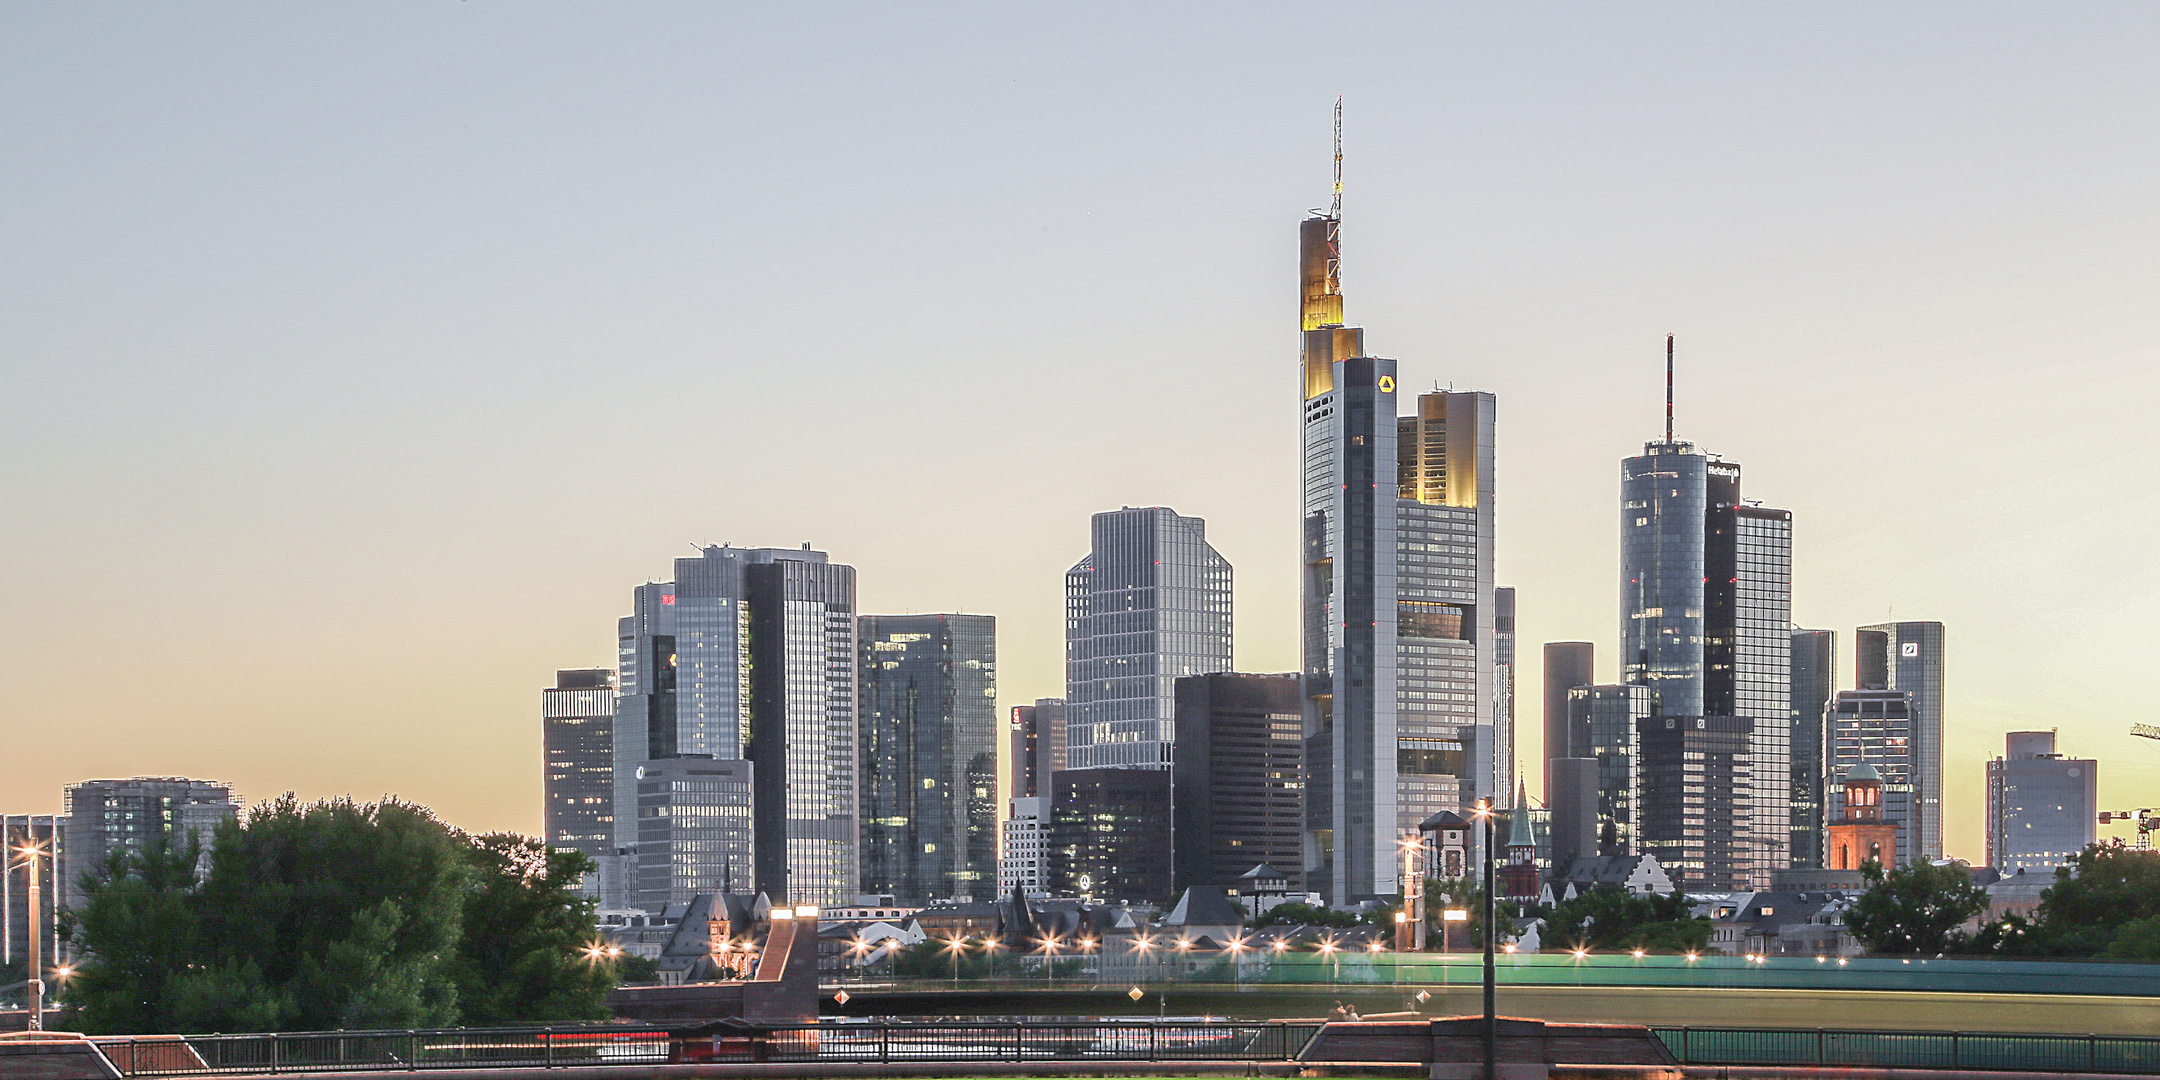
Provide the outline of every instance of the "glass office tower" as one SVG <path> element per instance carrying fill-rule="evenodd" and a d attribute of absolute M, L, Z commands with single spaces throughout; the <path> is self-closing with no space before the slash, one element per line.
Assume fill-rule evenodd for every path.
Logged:
<path fill-rule="evenodd" d="M 1074 769 L 1109 767 L 1170 768 L 1175 679 L 1184 676 L 1230 670 L 1232 663 L 1232 568 L 1205 540 L 1205 521 L 1162 507 L 1128 508 L 1093 515 L 1090 553 L 1067 572 L 1067 730 L 1066 759 Z"/>
<path fill-rule="evenodd" d="M 613 670 L 603 668 L 558 670 L 556 687 L 542 691 L 544 770 L 544 834 L 548 844 L 597 856 L 610 854 L 614 849 L 612 729 L 616 694 Z"/>
<path fill-rule="evenodd" d="M 1825 781 L 1824 746 L 1824 713 L 1836 689 L 1836 632 L 1825 630 L 1794 629 L 1791 633 L 1790 721 L 1789 744 L 1791 753 L 1790 866 L 1797 868 L 1823 868 L 1823 854 Z"/>
<path fill-rule="evenodd" d="M 1739 465 L 1713 461 L 1709 467 L 1710 510 L 1706 532 L 1705 577 L 1705 715 L 1738 717 L 1748 721 L 1750 839 L 1737 849 L 1749 886 L 1768 887 L 1770 871 L 1788 867 L 1790 860 L 1791 755 L 1790 744 L 1791 512 L 1746 504 L 1739 497 Z"/>
<path fill-rule="evenodd" d="M 1944 624 L 1930 621 L 1905 621 L 1860 627 L 1856 634 L 1856 676 L 1860 689 L 1902 690 L 1911 693 L 1913 713 L 1913 756 L 1914 821 L 1910 829 L 1915 855 L 1933 860 L 1942 858 L 1941 808 L 1943 787 L 1944 691 Z"/>
<path fill-rule="evenodd" d="M 1640 722 L 1655 714 L 1655 696 L 1649 687 L 1619 684 L 1576 686 L 1567 691 L 1566 737 L 1572 757 L 1596 759 L 1596 853 L 1602 857 L 1641 854 L 1637 844 L 1641 790 Z"/>
<path fill-rule="evenodd" d="M 2067 758 L 2056 752 L 2056 731 L 2008 732 L 2005 754 L 1986 763 L 1988 865 L 2006 875 L 2024 871 L 2049 872 L 2069 864 L 2080 851 L 2097 840 L 2097 760 Z"/>
<path fill-rule="evenodd" d="M 922 904 L 959 897 L 989 900 L 996 885 L 996 624 L 993 616 L 954 614 L 894 616 L 868 615 L 858 618 L 860 889 L 867 894 L 893 895 L 902 904 Z"/>
<path fill-rule="evenodd" d="M 1621 583 L 1622 682 L 1651 687 L 1665 716 L 1699 716 L 1703 714 L 1704 564 L 1708 501 L 1707 484 L 1709 459 L 1688 442 L 1667 441 L 1646 444 L 1643 455 L 1622 461 Z"/>

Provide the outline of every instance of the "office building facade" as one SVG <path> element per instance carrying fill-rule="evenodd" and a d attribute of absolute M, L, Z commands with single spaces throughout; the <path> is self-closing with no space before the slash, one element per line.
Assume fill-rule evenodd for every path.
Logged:
<path fill-rule="evenodd" d="M 630 771 L 638 800 L 634 906 L 655 914 L 698 894 L 744 891 L 753 880 L 753 763 L 742 759 L 722 760 L 699 754 L 641 762 Z"/>
<path fill-rule="evenodd" d="M 1675 881 L 1694 889 L 1726 891 L 1751 890 L 1758 868 L 1751 800 L 1757 789 L 1751 772 L 1752 720 L 1741 716 L 1681 717 L 1654 715 L 1638 722 L 1639 771 L 1637 853 L 1655 856 Z M 1781 833 L 1786 823 L 1776 822 Z"/>
<path fill-rule="evenodd" d="M 1790 797 L 1789 866 L 1797 869 L 1824 868 L 1825 791 L 1824 718 L 1836 685 L 1836 632 L 1827 630 L 1795 629 L 1791 631 L 1789 699 Z"/>
<path fill-rule="evenodd" d="M 227 784 L 179 777 L 138 777 L 124 780 L 93 780 L 67 786 L 64 790 L 65 817 L 58 860 L 63 900 L 68 907 L 80 910 L 88 900 L 80 885 L 83 875 L 101 871 L 115 853 L 139 854 L 148 848 L 154 836 L 163 835 L 174 850 L 184 850 L 191 841 L 200 844 L 199 870 L 206 869 L 217 826 L 238 816 L 239 806 Z"/>
<path fill-rule="evenodd" d="M 1067 722 L 1064 699 L 1037 699 L 1032 705 L 1012 707 L 1009 732 L 1010 795 L 1014 798 L 1048 798 L 1050 777 L 1066 766 L 1066 744 Z"/>
<path fill-rule="evenodd" d="M 1170 768 L 1174 680 L 1184 676 L 1232 669 L 1232 568 L 1206 541 L 1204 521 L 1163 507 L 1129 508 L 1093 515 L 1090 552 L 1066 573 L 1067 761 L 1075 769 L 1110 767 Z"/>
<path fill-rule="evenodd" d="M 1639 735 L 1642 723 L 1655 714 L 1655 694 L 1648 686 L 1609 684 L 1573 687 L 1568 693 L 1567 743 L 1579 756 L 1595 760 L 1595 854 L 1602 856 L 1625 856 L 1645 853 L 1638 847 L 1643 778 Z"/>
<path fill-rule="evenodd" d="M 956 898 L 989 899 L 997 880 L 996 769 L 996 624 L 993 616 L 931 613 L 927 615 L 864 615 L 858 619 L 860 890 L 917 905 Z"/>
<path fill-rule="evenodd" d="M 1047 821 L 1044 808 L 1051 799 L 1047 795 L 1016 797 L 1010 801 L 1008 817 L 1003 825 L 1003 847 L 999 857 L 998 888 L 1000 897 L 1017 893 L 1025 897 L 1047 896 L 1050 878 Z"/>
<path fill-rule="evenodd" d="M 1173 898 L 1172 772 L 1168 769 L 1111 767 L 1065 770 L 1054 776 L 1050 812 L 1050 891 L 1057 895 L 1164 905 Z"/>
<path fill-rule="evenodd" d="M 1856 632 L 1856 684 L 1859 689 L 1905 691 L 1911 695 L 1912 725 L 1910 750 L 1913 818 L 1902 830 L 1900 845 L 1909 845 L 1912 858 L 1942 859 L 1942 822 L 1944 710 L 1944 624 L 1931 621 L 1902 621 L 1860 627 Z"/>
<path fill-rule="evenodd" d="M 1828 774 L 1840 778 L 1854 767 L 1865 763 L 1876 773 L 1880 788 L 1881 820 L 1897 829 L 1897 848 L 1894 862 L 1886 861 L 1886 868 L 1910 865 L 1925 855 L 1919 844 L 1917 822 L 1919 761 L 1916 750 L 1916 716 L 1911 692 L 1903 690 L 1867 689 L 1840 691 L 1834 695 L 1826 713 Z M 1826 812 L 1833 821 L 1847 818 L 1842 792 L 1832 783 L 1826 791 Z"/>
<path fill-rule="evenodd" d="M 642 585 L 633 592 L 633 610 L 618 627 L 618 691 L 613 734 L 616 846 L 632 850 L 639 844 L 637 766 L 645 762 L 701 755 L 720 761 L 755 760 L 753 880 L 749 885 L 780 903 L 831 904 L 854 896 L 857 873 L 855 636 L 854 569 L 808 547 L 743 549 L 721 544 L 675 563 L 676 581 Z"/>
<path fill-rule="evenodd" d="M 2097 760 L 2066 758 L 2057 752 L 2055 731 L 2008 732 L 2005 754 L 1986 763 L 1987 864 L 2006 876 L 2026 870 L 2045 874 L 2071 863 L 2077 854 L 2098 840 Z"/>
<path fill-rule="evenodd" d="M 1299 679 L 1293 674 L 1212 673 L 1181 678 L 1176 682 L 1174 730 L 1178 750 L 1173 766 L 1174 890 L 1208 886 L 1236 889 L 1242 875 L 1257 865 L 1298 866 L 1302 863 L 1304 744 Z M 1291 888 L 1302 888 L 1294 871 L 1284 871 Z"/>
<path fill-rule="evenodd" d="M 616 693 L 613 669 L 558 669 L 554 688 L 542 690 L 544 835 L 551 846 L 576 850 L 595 857 L 610 854 L 615 849 L 613 772 L 614 766 L 613 728 Z"/>

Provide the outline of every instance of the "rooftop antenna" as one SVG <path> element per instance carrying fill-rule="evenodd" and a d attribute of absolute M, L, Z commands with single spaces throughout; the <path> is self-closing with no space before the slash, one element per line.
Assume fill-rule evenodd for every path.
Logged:
<path fill-rule="evenodd" d="M 1673 442 L 1674 359 L 1674 335 L 1669 332 L 1667 342 L 1666 424 L 1665 429 L 1665 441 L 1668 445 Z"/>
<path fill-rule="evenodd" d="M 1340 291 L 1340 227 L 1342 212 L 1343 174 L 1342 113 L 1342 96 L 1338 95 L 1333 114 L 1333 194 L 1328 219 L 1327 235 L 1328 255 L 1327 277 L 1336 292 Z"/>

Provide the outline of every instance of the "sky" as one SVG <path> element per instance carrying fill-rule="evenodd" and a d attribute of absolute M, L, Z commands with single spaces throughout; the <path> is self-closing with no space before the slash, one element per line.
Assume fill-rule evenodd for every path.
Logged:
<path fill-rule="evenodd" d="M 2160 459 L 2148 414 L 2160 394 L 2159 9 L 2151 5 L 980 5 L 512 4 L 457 3 L 0 6 L 0 658 L 1 810 L 52 813 L 68 781 L 170 773 L 231 781 L 244 798 L 401 795 L 474 830 L 540 828 L 539 694 L 556 668 L 607 665 L 631 591 L 701 543 L 818 547 L 857 567 L 863 612 L 986 612 L 1000 618 L 1001 705 L 1062 693 L 1062 572 L 1085 551 L 1091 512 L 1158 504 L 1200 517 L 1235 570 L 1238 667 L 1296 667 L 1297 220 L 1329 194 L 1329 108 L 1345 98 L 1347 313 L 1413 389 L 1453 385 L 1498 395 L 1498 576 L 1519 590 L 1523 761 L 1536 778 L 1538 642 L 1595 641 L 1601 680 L 1616 677 L 1618 463 L 1661 429 L 1663 335 L 1678 334 L 1678 434 L 1744 465 L 1743 494 L 1795 514 L 1795 621 L 1841 631 L 1840 686 L 1852 685 L 1851 628 L 1895 617 L 1948 624 L 1947 846 L 1982 858 L 1982 767 L 2008 730 L 2059 727 L 2065 751 L 2099 758 L 2102 803 L 2124 809 L 2160 800 L 2160 745 L 2127 734 L 2152 719 Z"/>

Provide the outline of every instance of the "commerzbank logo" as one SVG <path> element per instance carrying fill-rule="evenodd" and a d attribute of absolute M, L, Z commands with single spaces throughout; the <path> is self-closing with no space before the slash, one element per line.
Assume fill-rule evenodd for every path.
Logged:
<path fill-rule="evenodd" d="M 1385 393 L 1392 393 L 1395 389 L 1395 381 L 1393 377 L 1389 375 L 1383 375 L 1378 378 L 1377 386 L 1380 392 Z"/>

